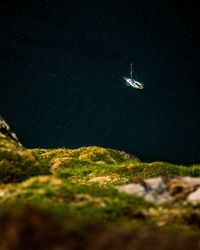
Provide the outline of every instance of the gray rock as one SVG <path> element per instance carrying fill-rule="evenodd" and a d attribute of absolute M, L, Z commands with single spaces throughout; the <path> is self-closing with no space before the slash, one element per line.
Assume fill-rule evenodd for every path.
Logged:
<path fill-rule="evenodd" d="M 0 133 L 1 133 L 6 136 L 17 142 L 20 146 L 21 144 L 18 139 L 15 133 L 11 131 L 10 127 L 2 117 L 0 115 Z"/>
<path fill-rule="evenodd" d="M 156 202 L 159 204 L 169 204 L 173 203 L 173 199 L 169 194 L 167 191 L 162 194 L 157 196 L 157 198 Z"/>
<path fill-rule="evenodd" d="M 162 193 L 166 190 L 166 186 L 164 182 L 163 181 L 162 177 L 155 177 L 157 178 L 152 178 L 145 180 L 145 182 L 147 185 L 148 189 L 152 190 L 158 194 L 158 193 Z"/>
<path fill-rule="evenodd" d="M 195 191 L 193 192 L 188 195 L 187 200 L 188 201 L 194 204 L 200 203 L 200 187 Z"/>
<path fill-rule="evenodd" d="M 131 183 L 131 184 L 124 185 L 119 187 L 118 188 L 119 191 L 122 192 L 129 194 L 137 195 L 140 196 L 144 196 L 146 193 L 145 189 L 142 185 L 138 184 Z"/>
<path fill-rule="evenodd" d="M 184 177 L 171 177 L 167 178 L 159 177 L 155 177 L 157 178 L 152 178 L 144 180 L 133 180 L 136 182 L 118 187 L 118 191 L 122 192 L 135 195 L 142 196 L 148 201 L 153 202 L 160 204 L 182 204 L 187 201 L 194 204 L 200 203 L 200 178 Z"/>
<path fill-rule="evenodd" d="M 182 177 L 182 181 L 183 179 L 184 181 L 189 183 L 195 186 L 200 186 L 200 178 L 185 176 L 187 177 Z"/>
<path fill-rule="evenodd" d="M 157 202 L 157 197 L 155 193 L 149 192 L 145 195 L 145 199 L 150 202 Z"/>

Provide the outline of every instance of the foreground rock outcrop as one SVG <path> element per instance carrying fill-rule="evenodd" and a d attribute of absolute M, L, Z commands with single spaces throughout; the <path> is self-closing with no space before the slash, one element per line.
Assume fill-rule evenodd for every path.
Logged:
<path fill-rule="evenodd" d="M 3 250 L 37 250 L 80 250 L 113 250 L 132 249 L 143 250 L 147 249 L 160 250 L 178 250 L 176 249 L 186 250 L 190 249 L 195 250 L 199 250 L 199 235 L 195 234 L 191 235 L 183 232 L 180 234 L 175 234 L 154 228 L 141 228 L 141 230 L 129 229 L 126 227 L 112 226 L 108 228 L 97 225 L 86 225 L 82 226 L 81 231 L 78 227 L 71 230 L 69 225 L 65 227 L 49 216 L 49 214 L 41 210 L 34 208 L 25 208 L 18 210 L 8 211 L 1 215 L 0 216 L 0 249 Z"/>
<path fill-rule="evenodd" d="M 122 151 L 94 146 L 75 149 L 28 149 L 23 146 L 2 118 L 2 128 L 0 132 L 0 249 L 4 250 L 43 249 L 95 249 L 164 249 L 199 249 L 200 240 L 200 165 L 185 166 L 172 164 L 165 162 L 144 163 L 134 156 Z"/>

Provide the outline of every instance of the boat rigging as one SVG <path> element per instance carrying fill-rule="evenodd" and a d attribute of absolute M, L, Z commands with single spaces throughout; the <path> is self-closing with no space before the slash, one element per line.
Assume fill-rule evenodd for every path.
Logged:
<path fill-rule="evenodd" d="M 144 84 L 137 81 L 133 79 L 132 74 L 133 76 L 132 62 L 130 65 L 130 76 L 129 78 L 125 77 L 124 78 L 125 82 L 127 86 L 132 86 L 134 88 L 142 90 L 144 88 Z"/>

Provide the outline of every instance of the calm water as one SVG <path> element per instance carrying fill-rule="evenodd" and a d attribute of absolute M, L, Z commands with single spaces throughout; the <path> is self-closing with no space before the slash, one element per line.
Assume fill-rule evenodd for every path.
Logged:
<path fill-rule="evenodd" d="M 43 147 L 47 148 L 64 147 L 71 148 L 88 145 L 96 145 L 121 149 L 134 154 L 144 161 L 162 160 L 177 163 L 200 163 L 199 149 L 200 145 L 199 92 L 199 80 L 197 44 L 198 16 L 194 6 L 188 6 L 184 1 L 180 7 L 175 4 L 163 4 L 158 1 L 150 4 L 137 1 L 97 1 L 89 4 L 66 1 L 36 1 L 31 5 L 22 1 L 20 5 L 10 7 L 5 5 L 1 7 L 0 50 L 1 59 L 0 66 L 0 112 L 12 126 L 23 143 L 29 147 Z M 123 81 L 123 76 L 129 74 L 129 63 L 133 62 L 135 79 L 144 83 L 144 90 L 140 91 L 126 86 Z"/>

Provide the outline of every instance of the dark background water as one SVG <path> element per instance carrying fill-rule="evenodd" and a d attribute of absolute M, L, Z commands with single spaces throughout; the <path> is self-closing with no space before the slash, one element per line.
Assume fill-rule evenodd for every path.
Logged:
<path fill-rule="evenodd" d="M 13 3 L 8 1 L 0 5 L 0 113 L 11 125 L 24 145 L 31 147 L 43 147 L 47 148 L 64 147 L 71 148 L 88 145 L 96 145 L 121 149 L 134 154 L 145 161 L 160 160 L 188 164 L 200 162 L 199 150 L 200 146 L 199 85 L 199 60 L 198 33 L 199 29 L 198 8 L 187 1 L 178 2 L 160 1 L 74 1 L 61 0 L 55 1 L 17 1 Z M 141 91 L 126 86 L 123 81 L 123 76 L 129 74 L 129 62 L 133 62 L 135 78 L 145 84 L 145 88 Z"/>

